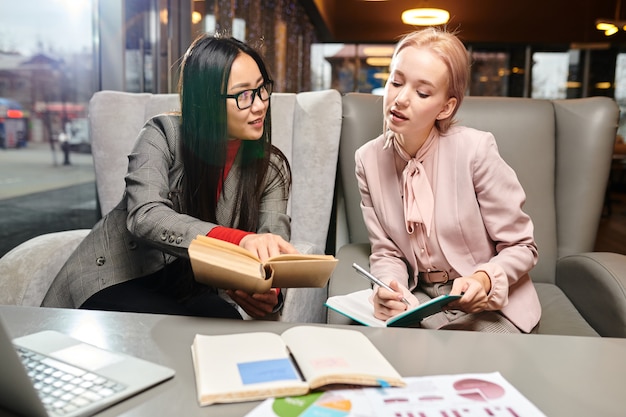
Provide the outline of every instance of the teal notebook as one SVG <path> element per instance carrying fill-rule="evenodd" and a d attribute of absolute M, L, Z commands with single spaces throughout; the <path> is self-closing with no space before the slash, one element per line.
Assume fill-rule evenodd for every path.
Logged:
<path fill-rule="evenodd" d="M 367 326 L 376 327 L 416 327 L 425 318 L 442 310 L 443 307 L 452 301 L 461 297 L 458 295 L 444 295 L 431 299 L 430 301 L 410 309 L 386 321 L 380 320 L 374 317 L 374 310 L 372 305 L 369 300 L 372 290 L 366 289 L 345 295 L 333 296 L 328 298 L 325 304 L 327 307 L 355 321 Z"/>

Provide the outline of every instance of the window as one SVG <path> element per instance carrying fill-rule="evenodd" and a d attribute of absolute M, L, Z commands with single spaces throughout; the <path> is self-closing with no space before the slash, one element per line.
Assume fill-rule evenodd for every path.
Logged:
<path fill-rule="evenodd" d="M 548 52 L 537 52 L 533 54 L 532 81 L 532 98 L 545 99 L 562 99 L 566 98 L 569 60 L 568 52 L 556 52 L 552 53 Z"/>
<path fill-rule="evenodd" d="M 0 146 L 5 148 L 0 154 L 0 256 L 21 242 L 45 232 L 79 228 L 89 228 L 97 221 L 94 176 L 91 155 L 82 152 L 88 150 L 88 137 L 84 131 L 87 103 L 94 91 L 92 9 L 91 0 L 32 0 L 5 2 L 2 7 L 2 25 L 0 29 Z M 71 152 L 64 153 L 58 140 L 62 131 L 68 135 Z"/>

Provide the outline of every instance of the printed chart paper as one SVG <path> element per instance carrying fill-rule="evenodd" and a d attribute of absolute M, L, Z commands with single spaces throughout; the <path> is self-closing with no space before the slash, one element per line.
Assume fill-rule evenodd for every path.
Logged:
<path fill-rule="evenodd" d="M 429 417 L 453 416 L 458 417 L 546 417 L 543 413 L 514 387 L 499 373 L 446 375 L 404 378 L 408 386 L 400 388 L 368 388 L 330 391 L 299 396 L 265 400 L 245 417 Z"/>

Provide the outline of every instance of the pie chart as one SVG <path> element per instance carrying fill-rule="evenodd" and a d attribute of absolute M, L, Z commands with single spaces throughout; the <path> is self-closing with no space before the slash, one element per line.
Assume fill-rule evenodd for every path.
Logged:
<path fill-rule="evenodd" d="M 350 400 L 347 399 L 336 393 L 331 391 L 323 393 L 317 393 L 296 397 L 277 398 L 272 405 L 272 409 L 277 416 L 282 417 L 347 417 L 352 407 Z"/>
<path fill-rule="evenodd" d="M 505 393 L 504 388 L 497 384 L 492 382 L 479 379 L 470 378 L 457 381 L 452 385 L 459 396 L 476 401 L 482 401 L 484 402 L 502 397 Z"/>

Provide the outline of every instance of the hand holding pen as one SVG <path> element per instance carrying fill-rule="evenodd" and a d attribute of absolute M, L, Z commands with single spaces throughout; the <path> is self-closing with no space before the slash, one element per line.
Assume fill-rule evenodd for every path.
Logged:
<path fill-rule="evenodd" d="M 352 265 L 355 270 L 364 277 L 372 283 L 384 288 L 393 293 L 396 293 L 396 291 L 379 279 L 374 276 L 369 272 L 354 262 Z M 409 302 L 403 295 L 401 301 L 408 306 L 410 306 Z"/>

